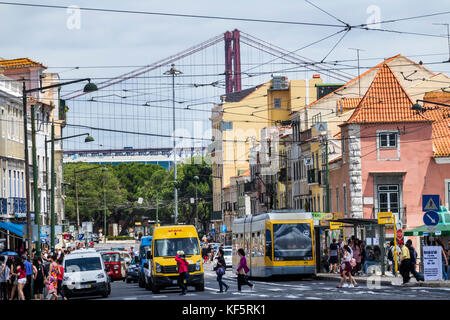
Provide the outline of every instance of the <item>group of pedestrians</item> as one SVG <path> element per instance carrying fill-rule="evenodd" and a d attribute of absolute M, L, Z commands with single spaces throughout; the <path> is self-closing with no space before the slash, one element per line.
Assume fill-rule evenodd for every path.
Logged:
<path fill-rule="evenodd" d="M 241 247 L 237 252 L 240 258 L 239 264 L 236 270 L 238 291 L 240 292 L 243 285 L 248 285 L 253 291 L 255 285 L 249 282 L 248 278 L 249 269 L 245 255 L 245 252 Z M 177 263 L 179 276 L 178 279 L 178 284 L 182 291 L 179 295 L 186 295 L 187 286 L 185 281 L 189 278 L 188 267 L 188 263 L 185 258 L 185 255 L 183 251 L 178 251 L 175 259 Z M 217 264 L 214 268 L 215 273 L 216 272 L 219 289 L 218 293 L 227 292 L 230 286 L 223 281 L 223 276 L 225 275 L 227 266 L 225 261 L 223 248 L 219 248 L 217 258 Z"/>
<path fill-rule="evenodd" d="M 19 256 L 8 256 L 4 255 L 0 256 L 0 300 L 43 300 L 45 291 L 47 293 L 46 299 L 59 299 L 59 295 L 62 299 L 67 300 L 62 289 L 62 285 L 64 274 L 63 260 L 65 254 L 70 254 L 70 249 L 63 252 L 60 248 L 53 253 L 45 251 L 38 257 L 33 249 L 31 259 L 27 258 L 26 254 Z"/>

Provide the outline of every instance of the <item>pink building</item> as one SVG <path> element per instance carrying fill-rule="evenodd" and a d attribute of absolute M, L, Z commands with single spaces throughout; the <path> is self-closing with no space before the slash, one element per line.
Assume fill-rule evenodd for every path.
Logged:
<path fill-rule="evenodd" d="M 341 126 L 342 156 L 329 163 L 332 212 L 341 212 L 345 218 L 377 218 L 377 212 L 391 211 L 402 221 L 404 230 L 423 225 L 422 194 L 439 194 L 443 205 L 449 208 L 450 188 L 450 108 L 429 104 L 425 104 L 430 110 L 419 112 L 411 110 L 413 103 L 388 65 L 384 64 L 379 69 L 370 87 L 349 119 Z M 433 93 L 425 96 L 424 100 L 443 103 L 450 103 L 450 93 Z"/>

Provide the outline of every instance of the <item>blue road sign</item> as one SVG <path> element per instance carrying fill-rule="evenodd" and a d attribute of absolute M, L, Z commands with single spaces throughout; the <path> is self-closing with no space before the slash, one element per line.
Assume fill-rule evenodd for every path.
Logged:
<path fill-rule="evenodd" d="M 83 240 L 84 238 L 84 234 L 79 234 L 78 236 L 78 240 Z"/>
<path fill-rule="evenodd" d="M 227 225 L 222 225 L 221 228 L 221 232 L 227 232 Z"/>
<path fill-rule="evenodd" d="M 437 211 L 441 210 L 439 208 L 440 201 L 439 195 L 422 195 L 422 208 L 424 212 L 429 211 Z"/>
<path fill-rule="evenodd" d="M 424 224 L 428 226 L 434 226 L 438 224 L 439 220 L 439 215 L 437 212 L 433 211 L 428 211 L 427 213 L 426 211 L 423 217 Z"/>
<path fill-rule="evenodd" d="M 211 234 L 214 235 L 215 235 L 216 231 L 214 228 L 212 229 L 211 230 Z"/>

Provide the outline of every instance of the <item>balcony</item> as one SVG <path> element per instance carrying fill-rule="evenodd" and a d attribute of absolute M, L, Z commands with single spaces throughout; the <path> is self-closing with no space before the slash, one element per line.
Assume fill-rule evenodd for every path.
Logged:
<path fill-rule="evenodd" d="M 312 136 L 311 129 L 307 129 L 309 130 L 302 131 L 300 134 L 300 143 L 305 141 L 309 139 L 311 139 Z"/>
<path fill-rule="evenodd" d="M 309 169 L 307 172 L 307 176 L 308 184 L 315 184 L 319 183 L 319 171 L 316 169 Z"/>
<path fill-rule="evenodd" d="M 391 210 L 395 216 L 396 215 L 397 218 L 395 219 L 399 218 L 403 225 L 403 227 L 406 227 L 407 225 L 407 212 L 406 207 L 401 207 L 396 210 L 399 212 L 395 212 L 395 211 L 391 209 Z M 374 206 L 372 213 L 372 217 L 373 219 L 377 219 L 377 213 L 380 212 L 385 212 L 390 211 L 384 208 L 375 208 Z"/>
<path fill-rule="evenodd" d="M 245 182 L 244 185 L 244 193 L 249 193 L 256 192 L 256 186 L 255 182 Z"/>

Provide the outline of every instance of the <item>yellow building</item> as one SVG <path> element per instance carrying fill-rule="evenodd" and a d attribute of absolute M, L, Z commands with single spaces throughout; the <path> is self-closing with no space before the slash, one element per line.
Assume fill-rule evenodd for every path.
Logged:
<path fill-rule="evenodd" d="M 237 92 L 227 94 L 221 97 L 222 102 L 213 109 L 211 118 L 214 142 L 211 146 L 211 153 L 213 169 L 213 205 L 214 217 L 216 218 L 222 210 L 222 189 L 230 183 L 230 178 L 241 174 L 250 168 L 248 159 L 251 148 L 259 143 L 261 129 L 277 125 L 281 125 L 285 122 L 290 120 L 290 114 L 306 105 L 308 96 L 306 80 L 294 80 L 288 81 L 287 76 L 273 75 L 272 80 L 257 86 Z M 316 77 L 307 83 L 320 83 L 322 79 Z M 316 98 L 310 96 L 313 100 Z"/>

